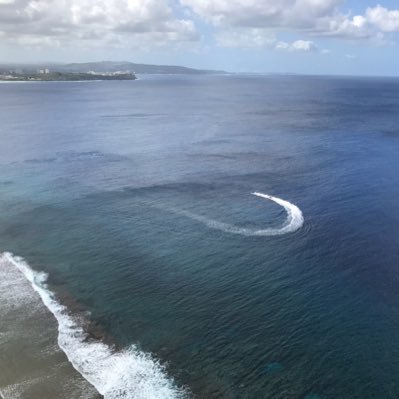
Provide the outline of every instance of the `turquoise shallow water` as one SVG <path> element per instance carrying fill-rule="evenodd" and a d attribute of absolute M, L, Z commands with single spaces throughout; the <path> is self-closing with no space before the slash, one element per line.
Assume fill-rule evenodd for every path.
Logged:
<path fill-rule="evenodd" d="M 23 256 L 34 269 L 48 272 L 50 289 L 68 296 L 91 314 L 90 318 L 121 350 L 134 344 L 166 365 L 166 375 L 190 394 L 200 398 L 398 398 L 399 392 L 396 375 L 399 371 L 398 283 L 399 243 L 398 172 L 399 146 L 399 80 L 370 78 L 257 77 L 245 76 L 185 77 L 149 77 L 135 82 L 41 83 L 0 85 L 0 249 Z M 252 230 L 281 227 L 287 216 L 283 208 L 272 202 L 251 196 L 254 191 L 275 195 L 300 207 L 306 222 L 298 231 L 278 236 L 245 236 L 215 229 L 190 214 Z"/>

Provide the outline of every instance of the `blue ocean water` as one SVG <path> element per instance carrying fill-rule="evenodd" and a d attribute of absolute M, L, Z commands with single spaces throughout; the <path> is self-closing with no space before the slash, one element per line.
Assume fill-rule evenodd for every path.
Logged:
<path fill-rule="evenodd" d="M 0 85 L 0 250 L 23 256 L 33 269 L 48 272 L 50 289 L 90 312 L 90 319 L 120 350 L 134 344 L 163 363 L 169 379 L 196 398 L 399 398 L 399 132 L 399 79 L 385 78 L 266 76 L 225 76 L 153 76 L 130 82 L 41 82 Z M 255 191 L 278 197 L 298 206 L 305 220 L 301 228 L 283 235 L 261 236 L 235 234 L 211 226 L 212 221 L 252 230 L 281 228 L 288 215 L 277 203 L 250 195 Z"/>

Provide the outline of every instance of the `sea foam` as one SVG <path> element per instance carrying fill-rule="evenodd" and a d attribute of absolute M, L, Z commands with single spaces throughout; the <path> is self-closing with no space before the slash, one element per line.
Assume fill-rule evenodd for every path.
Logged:
<path fill-rule="evenodd" d="M 228 233 L 246 236 L 272 236 L 281 235 L 294 232 L 301 228 L 304 222 L 304 218 L 301 210 L 295 205 L 287 201 L 280 198 L 258 192 L 254 192 L 251 194 L 264 199 L 271 200 L 284 208 L 287 214 L 287 218 L 282 227 L 276 228 L 269 228 L 261 229 L 241 227 L 216 220 L 184 210 L 170 209 L 169 210 L 175 213 L 189 218 L 205 225 L 210 228 L 222 231 Z"/>
<path fill-rule="evenodd" d="M 175 386 L 174 382 L 167 376 L 164 367 L 149 354 L 142 352 L 135 345 L 121 351 L 117 351 L 102 342 L 90 339 L 85 331 L 69 313 L 67 308 L 58 302 L 54 294 L 47 286 L 47 274 L 35 271 L 21 258 L 6 252 L 0 255 L 0 260 L 2 258 L 13 264 L 29 281 L 34 289 L 40 296 L 44 304 L 55 317 L 58 323 L 58 344 L 76 370 L 88 381 L 107 399 L 181 399 L 188 396 L 182 389 Z"/>

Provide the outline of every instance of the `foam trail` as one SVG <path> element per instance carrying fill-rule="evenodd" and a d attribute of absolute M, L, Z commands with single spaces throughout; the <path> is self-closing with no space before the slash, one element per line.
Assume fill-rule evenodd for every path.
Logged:
<path fill-rule="evenodd" d="M 181 399 L 186 397 L 185 393 L 174 385 L 172 380 L 167 377 L 162 366 L 148 354 L 139 351 L 135 346 L 123 351 L 115 351 L 100 341 L 90 340 L 85 332 L 68 312 L 66 307 L 60 304 L 53 293 L 48 288 L 46 284 L 47 277 L 45 273 L 34 271 L 21 257 L 16 257 L 9 253 L 4 253 L 0 255 L 13 264 L 29 281 L 34 289 L 40 296 L 44 304 L 53 314 L 58 322 L 58 343 L 76 370 L 88 381 L 107 399 Z"/>
<path fill-rule="evenodd" d="M 245 236 L 270 236 L 281 235 L 294 232 L 302 227 L 304 220 L 301 210 L 295 205 L 280 198 L 258 192 L 253 192 L 252 195 L 273 201 L 284 208 L 287 213 L 287 218 L 285 224 L 279 228 L 270 228 L 260 229 L 240 227 L 230 224 L 214 220 L 188 211 L 171 209 L 172 211 L 180 215 L 182 215 L 204 224 L 210 228 L 220 230 L 228 233 L 237 234 Z"/>

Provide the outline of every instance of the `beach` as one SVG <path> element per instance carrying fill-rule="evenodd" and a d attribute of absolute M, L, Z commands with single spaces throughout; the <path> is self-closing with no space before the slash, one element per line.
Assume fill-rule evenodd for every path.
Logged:
<path fill-rule="evenodd" d="M 58 329 L 57 323 L 53 315 L 44 305 L 38 294 L 34 290 L 23 274 L 7 259 L 1 254 L 0 259 L 0 270 L 2 278 L 0 280 L 0 345 L 1 349 L 0 362 L 0 393 L 3 399 L 45 399 L 62 398 L 69 399 L 73 398 L 96 399 L 101 398 L 97 391 L 74 369 L 58 345 L 57 341 Z"/>

